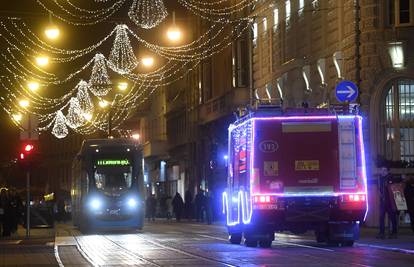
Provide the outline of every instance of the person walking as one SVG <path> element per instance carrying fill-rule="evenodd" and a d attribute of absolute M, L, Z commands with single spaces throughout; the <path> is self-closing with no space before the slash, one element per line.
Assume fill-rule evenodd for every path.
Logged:
<path fill-rule="evenodd" d="M 184 196 L 185 201 L 184 208 L 186 218 L 190 221 L 192 218 L 192 204 L 193 198 L 190 190 L 188 188 L 187 191 L 185 193 L 185 198 Z"/>
<path fill-rule="evenodd" d="M 172 201 L 173 210 L 177 221 L 180 221 L 181 219 L 182 210 L 184 206 L 184 202 L 180 194 L 177 192 L 175 196 Z"/>
<path fill-rule="evenodd" d="M 406 200 L 408 212 L 410 217 L 410 222 L 412 231 L 414 232 L 414 176 L 412 176 L 407 179 L 404 192 Z"/>
<path fill-rule="evenodd" d="M 166 199 L 166 203 L 167 215 L 167 221 L 170 221 L 172 217 L 173 212 L 172 201 L 172 197 L 170 196 L 169 195 Z"/>
<path fill-rule="evenodd" d="M 211 224 L 213 220 L 213 203 L 214 203 L 213 199 L 213 195 L 211 191 L 209 191 L 208 193 L 207 191 L 207 196 L 205 198 L 205 205 L 206 218 L 207 224 Z"/>
<path fill-rule="evenodd" d="M 3 227 L 5 211 L 6 199 L 6 195 L 5 189 L 4 189 L 0 191 L 0 236 L 2 236 L 3 230 L 4 229 Z"/>
<path fill-rule="evenodd" d="M 11 233 L 15 233 L 17 230 L 18 224 L 20 220 L 19 213 L 20 213 L 20 209 L 18 197 L 16 191 L 12 189 L 9 194 L 10 210 L 10 215 L 11 225 L 10 230 L 11 228 Z"/>
<path fill-rule="evenodd" d="M 393 206 L 391 201 L 395 201 L 390 198 L 389 185 L 397 181 L 393 179 L 393 176 L 389 172 L 389 168 L 383 167 L 381 170 L 381 174 L 378 180 L 378 187 L 380 199 L 380 215 L 379 222 L 380 224 L 379 229 L 379 233 L 376 237 L 380 239 L 385 239 L 385 216 L 388 215 L 389 223 L 391 227 L 391 232 L 388 238 L 397 238 L 398 229 L 397 223 L 398 211 L 394 210 Z"/>
<path fill-rule="evenodd" d="M 195 199 L 196 213 L 196 218 L 197 222 L 204 222 L 204 212 L 205 198 L 204 191 L 201 189 L 200 188 L 196 195 Z"/>
<path fill-rule="evenodd" d="M 7 191 L 3 189 L 0 193 L 0 206 L 3 212 L 2 225 L 2 236 L 5 237 L 9 237 L 11 234 L 12 220 L 10 214 L 11 216 L 11 208 L 9 196 Z"/>
<path fill-rule="evenodd" d="M 148 197 L 146 202 L 147 214 L 148 221 L 153 220 L 151 221 L 155 221 L 156 208 L 157 202 L 157 201 L 154 194 L 153 194 Z"/>

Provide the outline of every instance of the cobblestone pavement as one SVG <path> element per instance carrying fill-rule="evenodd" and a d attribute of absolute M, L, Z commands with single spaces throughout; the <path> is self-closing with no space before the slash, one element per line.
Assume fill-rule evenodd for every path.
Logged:
<path fill-rule="evenodd" d="M 77 230 L 67 226 L 62 226 L 57 230 L 56 245 L 56 256 L 61 265 L 68 266 L 311 266 L 393 266 L 397 267 L 414 266 L 414 255 L 407 253 L 401 253 L 381 247 L 369 246 L 369 242 L 361 242 L 352 247 L 331 247 L 318 244 L 308 236 L 303 237 L 286 234 L 277 234 L 271 249 L 249 248 L 242 245 L 232 245 L 227 242 L 225 227 L 217 225 L 205 225 L 193 223 L 180 223 L 160 221 L 146 225 L 143 231 L 118 233 L 102 233 L 91 235 L 81 235 Z"/>

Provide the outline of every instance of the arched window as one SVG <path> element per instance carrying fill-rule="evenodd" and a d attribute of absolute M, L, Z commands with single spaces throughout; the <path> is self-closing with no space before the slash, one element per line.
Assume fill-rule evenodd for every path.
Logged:
<path fill-rule="evenodd" d="M 388 86 L 386 92 L 384 106 L 383 120 L 385 140 L 385 157 L 388 159 L 393 160 L 414 161 L 414 80 L 410 79 L 398 79 L 391 82 Z"/>

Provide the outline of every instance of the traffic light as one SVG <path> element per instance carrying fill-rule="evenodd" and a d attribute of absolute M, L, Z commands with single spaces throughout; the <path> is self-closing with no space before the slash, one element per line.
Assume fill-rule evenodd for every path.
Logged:
<path fill-rule="evenodd" d="M 20 166 L 25 168 L 29 168 L 35 159 L 37 153 L 36 152 L 36 146 L 32 143 L 23 143 L 19 153 L 19 160 Z"/>

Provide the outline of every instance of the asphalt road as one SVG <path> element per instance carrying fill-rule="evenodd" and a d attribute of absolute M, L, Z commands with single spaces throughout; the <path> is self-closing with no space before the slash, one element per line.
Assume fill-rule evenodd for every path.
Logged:
<path fill-rule="evenodd" d="M 217 225 L 207 225 L 191 223 L 164 222 L 147 223 L 143 231 L 133 232 L 100 233 L 95 235 L 82 235 L 75 229 L 68 226 L 58 229 L 55 247 L 55 256 L 62 266 L 177 266 L 316 266 L 389 266 L 393 267 L 414 266 L 414 255 L 401 253 L 362 246 L 357 244 L 353 247 L 331 247 L 318 244 L 308 236 L 304 237 L 286 234 L 278 234 L 270 249 L 254 248 L 248 248 L 243 245 L 233 245 L 228 242 L 225 227 Z"/>

